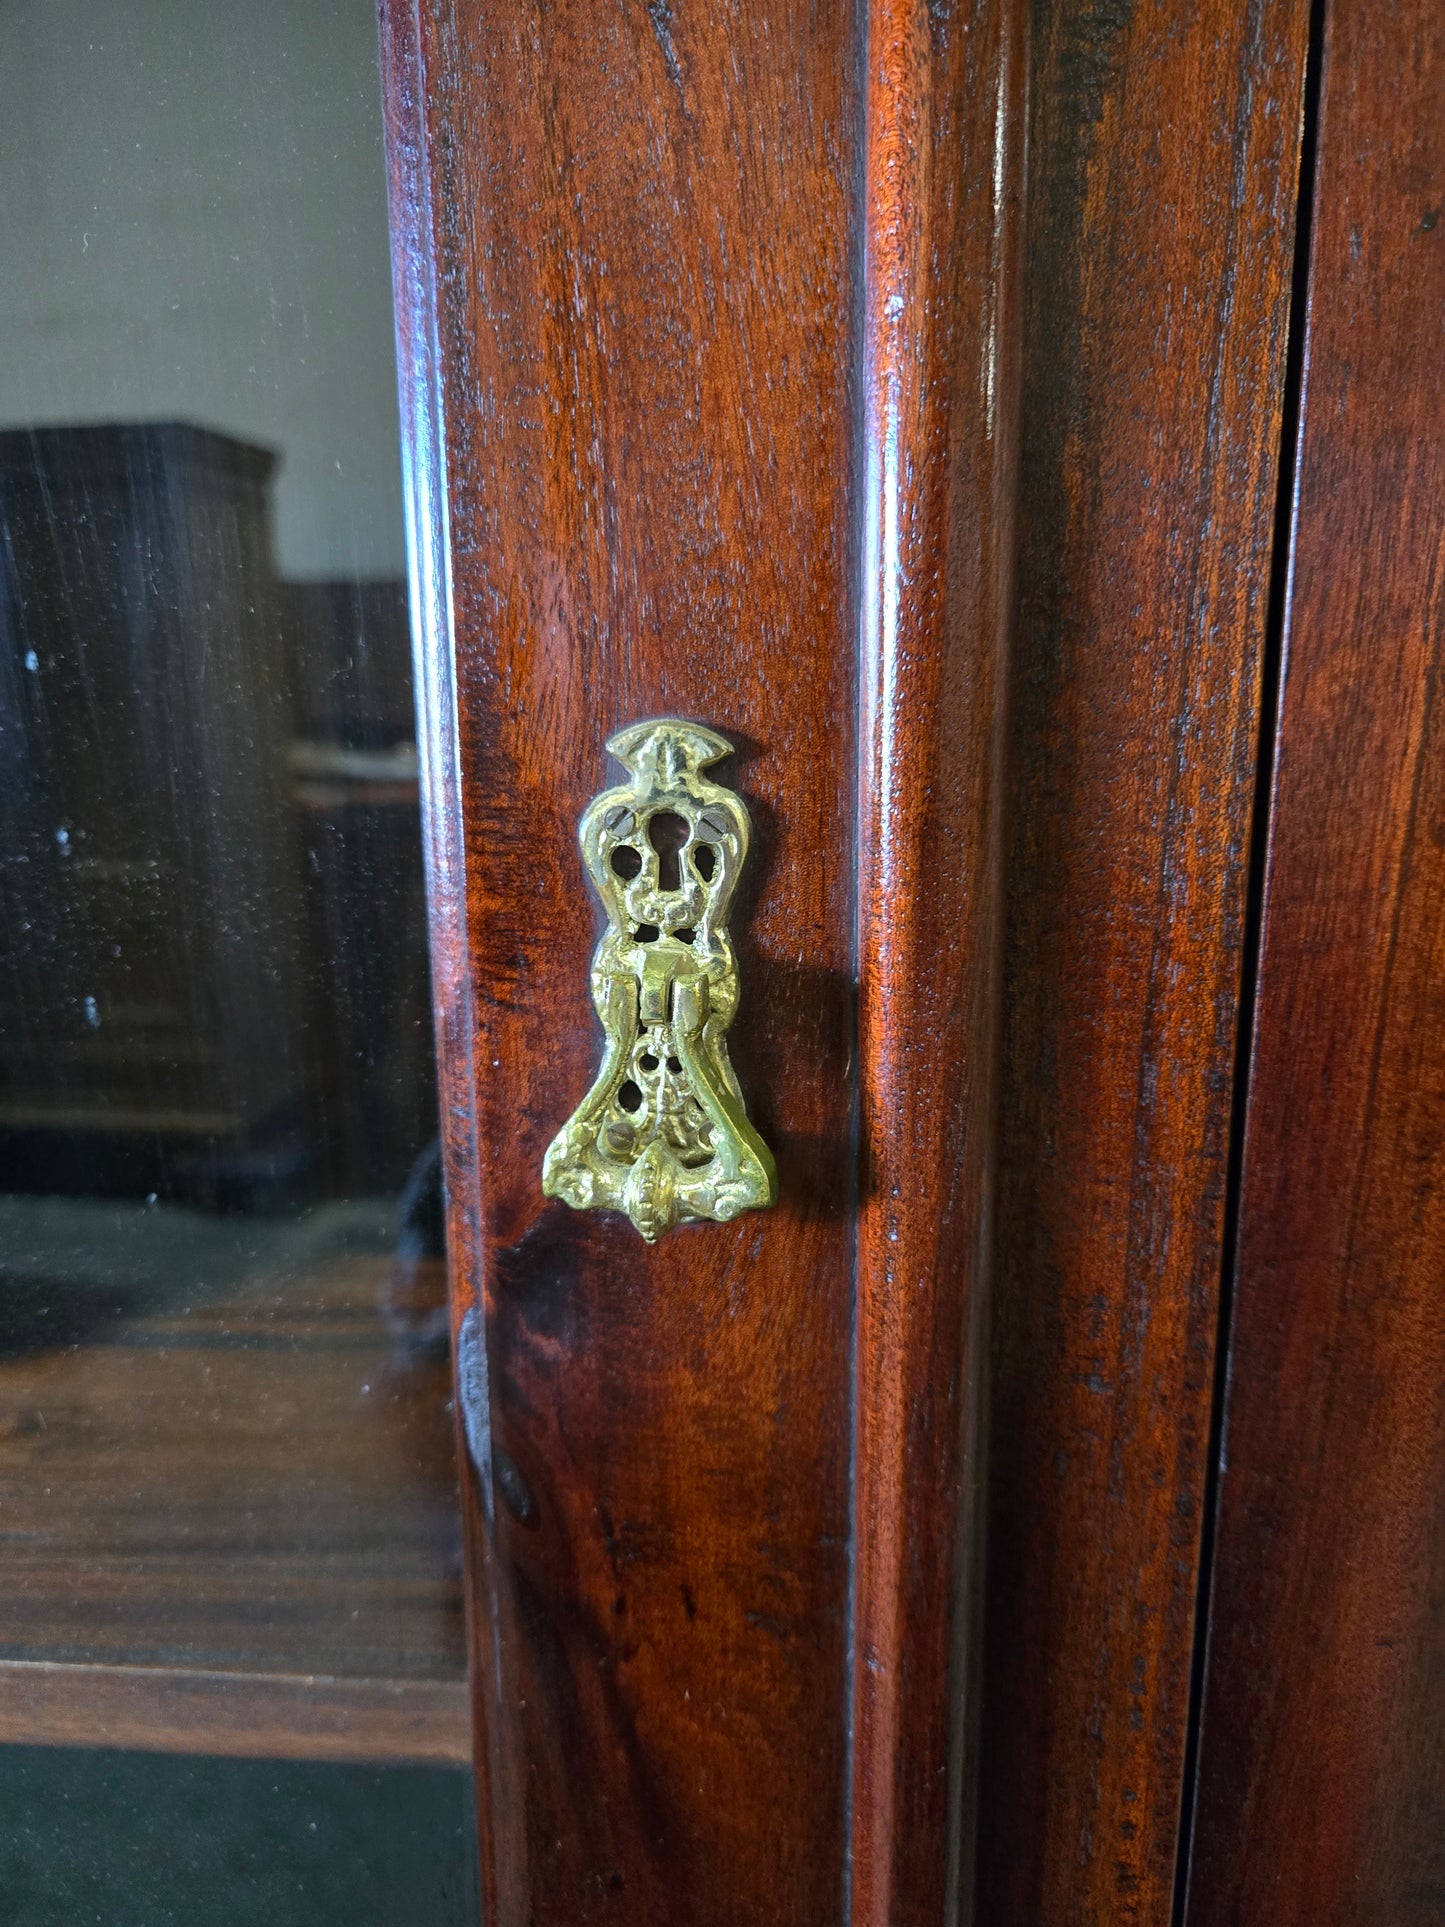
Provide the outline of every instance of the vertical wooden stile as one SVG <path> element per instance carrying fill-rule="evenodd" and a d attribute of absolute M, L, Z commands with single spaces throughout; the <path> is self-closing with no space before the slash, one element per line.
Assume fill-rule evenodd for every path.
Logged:
<path fill-rule="evenodd" d="M 1240 1182 L 1232 1325 L 1199 1748 L 1197 1813 L 1185 1919 L 1194 1927 L 1268 1919 L 1274 1927 L 1425 1927 L 1445 1905 L 1445 1211 L 1445 595 L 1445 415 L 1436 348 L 1445 301 L 1445 20 L 1431 0 L 1329 0 L 1325 8 L 1291 514 L 1260 952 Z"/>
<path fill-rule="evenodd" d="M 998 1010 L 1005 688 L 1013 590 L 1026 81 L 1026 8 L 1013 0 L 940 8 L 919 0 L 874 0 L 867 9 L 863 157 L 858 909 L 860 1119 L 855 1398 L 850 1904 L 855 1927 L 906 1927 L 971 1917 L 975 1676 Z"/>
<path fill-rule="evenodd" d="M 461 1395 L 469 1448 L 472 1643 L 485 1892 L 492 1927 L 592 1918 L 647 1923 L 919 1921 L 956 1913 L 968 1893 L 969 1730 L 997 968 L 1003 698 L 1013 526 L 1024 68 L 1023 5 L 525 5 L 397 0 L 382 11 L 426 771 Z M 752 1114 L 779 1157 L 778 1207 L 642 1245 L 629 1225 L 544 1201 L 541 1153 L 584 1089 L 597 1045 L 585 984 L 593 918 L 574 843 L 578 814 L 605 780 L 608 733 L 665 712 L 694 717 L 728 736 L 757 830 L 758 874 L 735 919 L 744 1003 L 731 1037 Z"/>
<path fill-rule="evenodd" d="M 1170 1927 L 1180 1829 L 1211 1417 L 1244 920 L 1290 307 L 1308 10 L 1290 0 L 1207 7 L 1176 0 L 1051 0 L 1034 8 L 1023 338 L 1017 622 L 1011 663 L 1004 1019 L 993 1329 L 978 1908 L 989 1927 L 1070 1927 L 1079 1920 Z"/>

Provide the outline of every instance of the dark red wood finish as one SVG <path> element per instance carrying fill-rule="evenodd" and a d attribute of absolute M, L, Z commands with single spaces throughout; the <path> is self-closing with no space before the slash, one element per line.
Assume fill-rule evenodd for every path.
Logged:
<path fill-rule="evenodd" d="M 972 1884 L 972 1745 L 977 1723 L 972 1596 L 979 1571 L 981 1410 L 993 1160 L 1006 640 L 1012 617 L 1026 38 L 1022 0 L 938 8 L 924 0 L 877 0 L 868 8 L 863 206 L 863 391 L 858 938 L 861 1145 L 858 1232 L 850 1902 L 853 1927 L 913 1927 L 950 1920 Z"/>
<path fill-rule="evenodd" d="M 1036 10 L 1030 142 L 1017 630 L 1014 653 L 1004 1050 L 978 1919 L 1010 1927 L 1169 1921 L 1177 1846 L 1211 1401 L 1242 923 L 1288 317 L 1307 21 L 1302 5 L 1054 2 Z"/>
<path fill-rule="evenodd" d="M 445 490 L 443 397 L 438 337 L 435 236 L 424 111 L 425 77 L 414 9 L 403 4 L 380 9 L 380 57 L 384 100 L 405 511 L 440 1127 L 446 1178 L 447 1266 L 454 1332 L 481 1297 L 480 1143 L 476 1119 L 477 1037 L 466 921 L 466 853 L 458 772 L 460 728 L 450 601 L 449 530 Z M 489 1497 L 470 1458 L 466 1399 L 457 1397 L 455 1436 L 459 1463 L 469 1669 L 472 1679 L 495 1677 L 502 1605 L 484 1513 Z M 473 1689 L 473 1766 L 478 1791 L 480 1899 L 485 1920 L 498 1920 L 498 1860 L 515 1856 L 515 1826 L 493 1826 L 494 1791 L 515 1771 L 507 1756 L 509 1708 L 484 1703 Z"/>
<path fill-rule="evenodd" d="M 844 1820 L 851 1221 L 850 794 L 854 759 L 850 554 L 849 182 L 857 140 L 848 20 L 821 34 L 777 7 L 674 20 L 668 7 L 467 5 L 392 12 L 417 84 L 431 235 L 397 224 L 411 262 L 435 261 L 434 326 L 444 459 L 450 608 L 431 612 L 432 638 L 452 633 L 458 762 L 432 772 L 438 817 L 459 824 L 463 888 L 439 893 L 444 995 L 457 1004 L 448 1165 L 454 1200 L 480 1196 L 480 1224 L 456 1224 L 460 1305 L 484 1303 L 486 1346 L 474 1657 L 489 1922 L 817 1920 L 838 1912 Z M 761 850 L 737 923 L 745 1002 L 731 1039 L 755 1119 L 778 1156 L 783 1200 L 773 1212 L 643 1245 L 626 1222 L 576 1214 L 541 1197 L 542 1152 L 591 1079 L 599 1044 L 586 981 L 595 917 L 574 839 L 581 808 L 610 779 L 604 739 L 622 724 L 665 712 L 696 716 L 734 737 Z"/>
<path fill-rule="evenodd" d="M 1009 600 L 1022 7 L 881 0 L 869 10 L 764 0 L 714 6 L 399 2 L 382 9 L 423 686 L 430 686 L 431 861 L 458 1321 L 485 1307 L 473 1440 L 473 1657 L 488 1924 L 614 1919 L 632 1926 L 932 1921 L 962 1881 L 970 1549 L 998 906 L 1001 651 Z M 596 926 L 574 836 L 617 726 L 673 711 L 729 734 L 757 830 L 753 877 L 733 918 L 744 988 L 733 1053 L 755 1120 L 779 1158 L 776 1209 L 643 1245 L 629 1225 L 544 1203 L 542 1152 L 589 1082 L 600 1047 L 586 977 Z"/>
<path fill-rule="evenodd" d="M 1445 1912 L 1445 994 L 1445 571 L 1445 393 L 1440 380 L 1440 328 L 1445 309 L 1445 17 L 1433 0 L 1330 0 L 1326 17 L 1296 498 L 1259 987 L 1248 1110 L 1189 1922 L 1195 1927 L 1267 1921 L 1274 1927 L 1425 1927 Z"/>

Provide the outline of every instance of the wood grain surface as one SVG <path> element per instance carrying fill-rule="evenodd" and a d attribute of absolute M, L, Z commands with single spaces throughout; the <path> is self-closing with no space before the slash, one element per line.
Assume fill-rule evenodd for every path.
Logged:
<path fill-rule="evenodd" d="M 877 0 L 867 10 L 864 109 L 858 952 L 861 1141 L 856 1286 L 850 1913 L 854 1927 L 910 1927 L 952 1919 L 972 1885 L 981 1429 L 993 1177 L 1005 674 L 1012 609 L 1027 12 L 1018 0 L 939 8 L 920 0 Z"/>
<path fill-rule="evenodd" d="M 1262 951 L 1242 1184 L 1225 1454 L 1220 1490 L 1189 1923 L 1425 1927 L 1445 1912 L 1445 1216 L 1445 627 L 1442 618 L 1445 403 L 1439 372 L 1445 297 L 1445 18 L 1431 0 L 1328 0 L 1321 90 L 1303 401 Z"/>
<path fill-rule="evenodd" d="M 1170 1920 L 1210 1416 L 1241 937 L 1287 326 L 1307 21 L 1303 6 L 1048 1 L 1034 10 L 1017 632 L 1015 636 L 1000 1191 L 995 1292 L 979 1920 L 1018 1927 Z"/>
<path fill-rule="evenodd" d="M 1011 583 L 1023 74 L 1021 6 L 730 4 L 424 5 L 383 9 L 423 683 L 445 683 L 429 726 L 434 922 L 460 1321 L 482 1308 L 472 1557 L 485 1903 L 494 1922 L 801 1923 L 931 1920 L 964 1880 L 968 1626 L 998 929 L 1002 657 Z M 775 1211 L 642 1244 L 628 1225 L 543 1203 L 542 1152 L 587 1085 L 599 1050 L 586 981 L 596 921 L 574 842 L 579 813 L 608 780 L 604 738 L 622 724 L 673 712 L 728 734 L 758 836 L 734 921 L 744 998 L 730 1041 L 753 1118 L 779 1158 Z"/>
<path fill-rule="evenodd" d="M 435 4 L 387 12 L 395 227 L 407 262 L 435 262 L 435 296 L 414 301 L 413 366 L 435 345 L 439 418 L 424 417 L 425 375 L 412 386 L 413 486 L 445 448 L 447 610 L 424 605 L 434 683 L 453 635 L 457 737 L 434 730 L 433 823 L 462 834 L 435 900 L 459 1313 L 479 1294 L 486 1310 L 474 1670 L 478 1686 L 485 1908 L 490 1922 L 824 1922 L 841 1911 L 845 1798 L 853 1154 L 854 549 L 850 521 L 856 47 L 852 11 L 784 6 Z M 603 743 L 621 725 L 670 712 L 713 724 L 738 746 L 719 773 L 745 793 L 758 834 L 733 921 L 744 996 L 729 1042 L 754 1121 L 777 1155 L 782 1200 L 772 1212 L 676 1233 L 648 1249 L 628 1224 L 545 1203 L 539 1190 L 543 1150 L 590 1083 L 600 1043 L 587 985 L 596 916 L 574 839 L 582 807 L 614 776 Z M 407 127 L 420 135 L 423 173 L 405 176 Z"/>
<path fill-rule="evenodd" d="M 414 4 L 380 5 L 379 19 L 410 611 L 440 1135 L 444 1170 L 447 1262 L 461 1531 L 479 1840 L 479 1885 L 484 1920 L 498 1919 L 497 1852 L 510 1836 L 492 1825 L 498 1787 L 505 1783 L 506 1708 L 475 1684 L 497 1678 L 502 1606 L 484 1508 L 491 1500 L 489 1464 L 473 1458 L 472 1388 L 457 1369 L 461 1326 L 469 1313 L 477 1331 L 482 1250 L 479 1137 L 474 1099 L 478 1062 L 467 926 L 465 842 L 461 815 L 458 696 L 451 590 L 434 218 L 428 156 L 420 21 Z"/>

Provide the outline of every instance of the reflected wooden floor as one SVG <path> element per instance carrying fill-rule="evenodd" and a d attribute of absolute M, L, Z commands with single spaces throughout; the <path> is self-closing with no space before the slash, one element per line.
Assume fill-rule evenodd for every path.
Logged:
<path fill-rule="evenodd" d="M 311 1758 L 463 1760 L 469 1758 L 448 1365 L 399 1349 L 378 1309 L 390 1260 L 350 1254 L 281 1278 L 253 1277 L 191 1306 L 128 1317 L 92 1333 L 83 1345 L 0 1358 L 0 1740 L 131 1745 Z M 423 1280 L 422 1295 L 440 1297 L 440 1266 Z"/>

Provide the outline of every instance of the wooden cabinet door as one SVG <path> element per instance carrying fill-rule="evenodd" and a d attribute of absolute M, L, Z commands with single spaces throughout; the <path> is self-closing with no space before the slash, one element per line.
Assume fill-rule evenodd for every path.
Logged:
<path fill-rule="evenodd" d="M 1022 8 L 985 10 L 967 31 L 918 7 L 723 6 L 575 6 L 388 9 L 385 26 L 408 453 L 429 741 L 434 919 L 463 1396 L 472 1455 L 473 1660 L 488 1920 L 797 1923 L 940 1918 L 964 1881 L 962 1762 L 968 1687 L 999 918 L 1001 712 L 1016 443 Z M 624 1217 L 575 1211 L 542 1195 L 542 1156 L 590 1082 L 600 1049 L 587 981 L 595 918 L 576 840 L 581 810 L 606 783 L 612 732 L 666 714 L 722 731 L 756 827 L 754 866 L 734 916 L 743 991 L 730 1042 L 751 1116 L 778 1158 L 778 1205 L 645 1243 Z"/>
<path fill-rule="evenodd" d="M 1268 1917 L 1190 1895 L 1190 1819 L 1220 1760 L 1198 1720 L 1233 1636 L 1218 1633 L 1230 1558 L 1230 1487 L 1219 1479 L 1223 1376 L 1251 1364 L 1249 1166 L 1240 1039 L 1250 1036 L 1271 790 L 1259 781 L 1278 697 L 1308 227 L 1325 17 L 1298 4 L 985 0 L 382 0 L 389 156 L 468 1535 L 484 1901 L 488 1922 L 891 1927 L 968 1920 L 1010 1927 Z M 576 1209 L 543 1191 L 543 1156 L 595 1076 L 602 1045 L 588 977 L 600 925 L 576 835 L 587 802 L 619 777 L 607 740 L 658 716 L 721 732 L 754 839 L 732 924 L 742 991 L 729 1042 L 748 1115 L 777 1157 L 777 1203 L 644 1239 L 622 1213 Z M 1380 35 L 1396 62 L 1415 58 L 1404 18 Z M 1207 1675 L 1199 1627 L 1213 1585 L 1215 1633 Z"/>
<path fill-rule="evenodd" d="M 1332 0 L 1323 22 L 1305 271 L 1288 565 L 1250 1072 L 1245 1086 L 1228 1389 L 1223 1415 L 1188 1921 L 1423 1925 L 1445 1912 L 1445 925 L 1445 739 L 1440 712 L 1445 411 L 1436 374 L 1445 290 L 1439 195 L 1445 171 L 1445 22 L 1437 6 Z"/>

